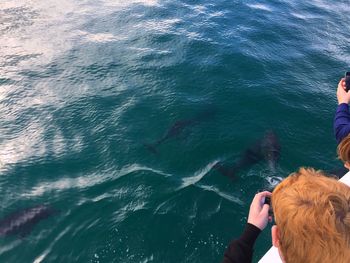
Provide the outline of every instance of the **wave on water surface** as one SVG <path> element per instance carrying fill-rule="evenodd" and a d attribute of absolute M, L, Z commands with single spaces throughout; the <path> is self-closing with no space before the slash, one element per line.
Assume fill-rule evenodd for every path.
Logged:
<path fill-rule="evenodd" d="M 208 172 L 212 170 L 212 168 L 221 160 L 216 160 L 211 162 L 202 169 L 194 173 L 194 175 L 187 177 L 185 177 L 181 179 L 182 183 L 180 187 L 178 188 L 180 189 L 188 187 L 189 185 L 193 185 L 199 182 Z"/>
<path fill-rule="evenodd" d="M 214 186 L 208 186 L 203 184 L 199 184 L 199 183 L 204 176 L 207 175 L 220 160 L 216 160 L 211 162 L 202 169 L 196 172 L 195 172 L 193 176 L 186 177 L 181 179 L 182 182 L 180 187 L 176 190 L 179 190 L 187 187 L 191 185 L 193 185 L 202 189 L 206 191 L 210 191 L 231 202 L 236 203 L 243 205 L 243 203 L 240 199 L 222 191 L 216 187 Z"/>
<path fill-rule="evenodd" d="M 204 185 L 199 184 L 198 187 L 204 190 L 212 192 L 227 200 L 228 201 L 242 205 L 245 203 L 237 197 L 233 196 L 228 193 L 226 193 L 218 189 L 217 187 Z"/>
<path fill-rule="evenodd" d="M 258 4 L 247 4 L 247 6 L 253 9 L 261 10 L 266 11 L 272 12 L 273 11 L 272 8 L 264 4 L 260 4 L 260 3 Z"/>
<path fill-rule="evenodd" d="M 40 254 L 42 255 L 40 255 L 34 259 L 33 263 L 39 263 L 43 262 L 43 261 L 48 254 L 52 251 L 54 245 L 70 230 L 70 227 L 67 227 L 60 233 L 59 234 L 53 241 L 45 250 L 45 251 Z"/>
<path fill-rule="evenodd" d="M 350 5 L 344 1 L 313 0 L 308 2 L 296 1 L 200 1 L 119 0 L 85 1 L 3 0 L 0 5 L 0 148 L 0 189 L 3 213 L 43 201 L 64 212 L 53 221 L 41 222 L 27 240 L 14 240 L 6 238 L 0 240 L 0 262 L 53 262 L 57 260 L 83 262 L 216 262 L 222 257 L 225 245 L 234 234 L 242 230 L 240 223 L 246 214 L 252 196 L 261 188 L 273 188 L 287 174 L 285 169 L 307 163 L 321 166 L 332 161 L 335 144 L 329 125 L 333 115 L 336 82 L 348 64 L 348 40 L 346 32 L 350 32 L 347 15 Z M 271 126 L 280 131 L 285 157 L 280 160 L 276 172 L 262 170 L 263 165 L 242 171 L 237 177 L 239 183 L 233 184 L 225 177 L 220 177 L 214 167 L 220 160 L 220 156 L 235 155 L 266 126 Z M 140 144 L 159 133 L 173 119 L 190 114 L 207 103 L 220 104 L 220 111 L 215 118 L 174 138 L 162 146 L 162 154 L 150 155 Z M 220 237 L 220 244 L 209 243 L 208 232 Z M 329 150 L 318 156 L 311 142 Z M 261 245 L 256 247 L 256 258 L 268 248 Z M 309 133 L 307 127 L 315 127 L 323 132 Z M 206 246 L 198 240 L 208 242 Z"/>
<path fill-rule="evenodd" d="M 53 182 L 42 182 L 38 185 L 34 187 L 28 192 L 21 196 L 28 197 L 40 196 L 46 193 L 54 191 L 62 191 L 74 188 L 81 189 L 92 187 L 106 182 L 118 179 L 132 173 L 136 172 L 147 171 L 160 175 L 167 177 L 171 175 L 162 171 L 154 169 L 144 166 L 137 164 L 132 164 L 134 165 L 129 165 L 114 173 L 112 171 L 111 173 L 99 174 L 94 173 L 89 175 L 83 175 L 76 178 L 63 178 Z"/>

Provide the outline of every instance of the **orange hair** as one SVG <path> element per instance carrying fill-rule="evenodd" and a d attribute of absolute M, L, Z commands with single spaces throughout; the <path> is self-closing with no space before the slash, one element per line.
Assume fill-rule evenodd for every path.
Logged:
<path fill-rule="evenodd" d="M 341 141 L 337 148 L 337 152 L 339 159 L 341 159 L 344 163 L 349 162 L 350 162 L 350 134 L 349 134 Z"/>
<path fill-rule="evenodd" d="M 327 177 L 320 171 L 316 171 L 311 168 L 300 168 L 298 172 L 293 173 L 278 185 L 273 192 L 271 200 L 276 224 L 279 230 L 279 242 L 280 250 L 284 258 L 287 263 L 304 263 L 323 262 L 350 263 L 350 187 L 340 182 L 333 178 Z"/>

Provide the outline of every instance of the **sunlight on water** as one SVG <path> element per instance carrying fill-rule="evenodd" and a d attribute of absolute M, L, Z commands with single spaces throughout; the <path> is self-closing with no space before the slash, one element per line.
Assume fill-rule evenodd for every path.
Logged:
<path fill-rule="evenodd" d="M 34 156 L 42 156 L 45 152 L 45 146 L 40 143 L 43 132 L 43 129 L 36 123 L 32 123 L 27 129 L 18 136 L 12 139 L 8 139 L 1 145 L 0 150 L 0 160 L 3 165 L 14 164 L 30 158 Z"/>
<path fill-rule="evenodd" d="M 3 77 L 9 77 L 16 78 L 18 68 L 27 69 L 31 68 L 36 65 L 44 65 L 54 60 L 65 52 L 73 48 L 76 40 L 81 41 L 79 38 L 95 42 L 107 42 L 125 39 L 128 36 L 116 36 L 110 33 L 91 33 L 82 31 L 78 29 L 92 13 L 102 16 L 117 10 L 104 9 L 103 6 L 117 8 L 121 10 L 137 4 L 143 4 L 147 6 L 154 6 L 158 4 L 158 1 L 149 0 L 117 1 L 100 1 L 101 6 L 97 9 L 93 6 L 82 3 L 64 0 L 59 2 L 53 1 L 37 1 L 34 6 L 31 1 L 27 1 L 17 2 L 5 0 L 0 4 L 0 20 L 2 25 L 0 28 L 0 63 L 0 75 Z"/>
<path fill-rule="evenodd" d="M 86 42 L 93 42 L 102 43 L 119 41 L 128 39 L 126 38 L 128 37 L 118 36 L 114 35 L 110 33 L 100 33 L 94 34 L 84 31 L 76 31 L 76 38 L 81 37 L 83 40 L 84 38 Z"/>

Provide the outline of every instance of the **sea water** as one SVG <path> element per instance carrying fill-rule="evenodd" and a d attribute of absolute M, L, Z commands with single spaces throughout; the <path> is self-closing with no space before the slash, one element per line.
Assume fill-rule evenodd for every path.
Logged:
<path fill-rule="evenodd" d="M 310 1 L 225 1 L 100 0 L 24 1 L 2 0 L 0 6 L 0 217 L 41 204 L 52 206 L 61 212 L 37 223 L 25 237 L 12 236 L 0 237 L 0 262 L 220 262 L 228 242 L 240 234 L 246 222 L 250 202 L 257 191 L 271 188 L 283 178 L 302 165 L 328 170 L 342 166 L 336 158 L 336 146 L 332 126 L 336 103 L 336 85 L 350 65 L 350 29 L 348 21 L 350 6 L 347 1 L 314 0 Z M 241 170 L 231 178 L 224 177 L 213 168 L 217 162 L 236 163 L 243 151 L 264 135 L 267 130 L 272 130 L 278 135 L 282 155 L 274 173 L 265 161 Z M 271 245 L 269 226 L 259 238 L 255 248 L 254 261 L 258 260 Z M 171 127 L 178 127 L 168 138 L 157 146 L 157 154 L 145 147 L 160 140 Z M 193 123 L 185 122 L 208 110 L 215 109 L 215 114 L 210 114 Z"/>

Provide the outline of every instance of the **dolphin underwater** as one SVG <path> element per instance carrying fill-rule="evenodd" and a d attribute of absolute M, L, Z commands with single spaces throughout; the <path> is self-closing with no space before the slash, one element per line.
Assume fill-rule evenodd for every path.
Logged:
<path fill-rule="evenodd" d="M 0 220 L 0 236 L 18 235 L 22 238 L 27 236 L 31 232 L 35 225 L 39 223 L 41 220 L 45 219 L 58 212 L 58 211 L 46 205 L 40 205 L 22 210 L 17 211 L 10 214 L 4 218 Z"/>
<path fill-rule="evenodd" d="M 163 143 L 171 139 L 180 135 L 184 130 L 188 128 L 196 125 L 202 122 L 210 119 L 216 114 L 217 110 L 217 109 L 213 107 L 211 107 L 189 119 L 185 119 L 177 121 L 169 128 L 163 136 L 154 142 L 152 143 L 145 143 L 144 146 L 151 152 L 155 154 L 159 153 L 158 152 L 157 147 Z"/>
<path fill-rule="evenodd" d="M 258 140 L 244 151 L 237 163 L 232 165 L 228 165 L 223 162 L 219 162 L 213 167 L 222 174 L 228 177 L 233 178 L 239 171 L 250 167 L 262 161 L 266 161 L 268 164 L 271 171 L 274 172 L 276 171 L 276 164 L 280 157 L 281 147 L 277 136 L 272 130 L 268 130 L 261 139 Z"/>

